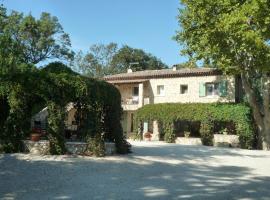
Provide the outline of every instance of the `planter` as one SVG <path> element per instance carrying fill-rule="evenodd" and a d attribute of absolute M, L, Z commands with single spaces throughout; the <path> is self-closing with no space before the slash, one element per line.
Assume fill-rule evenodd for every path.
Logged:
<path fill-rule="evenodd" d="M 175 143 L 183 145 L 200 145 L 200 146 L 202 145 L 201 138 L 197 138 L 183 137 L 177 137 L 175 141 Z"/>
<path fill-rule="evenodd" d="M 214 146 L 221 147 L 235 147 L 233 148 L 239 147 L 239 136 L 235 135 L 228 135 L 218 134 L 214 134 L 214 137 L 213 142 Z"/>
<path fill-rule="evenodd" d="M 151 141 L 152 135 L 152 133 L 148 132 L 147 131 L 144 135 L 144 140 L 149 141 Z"/>
<path fill-rule="evenodd" d="M 49 142 L 48 140 L 41 140 L 37 142 L 29 141 L 30 140 L 25 140 L 23 141 L 24 145 L 24 151 L 32 154 L 39 155 L 49 155 L 50 152 L 49 151 L 50 147 Z M 83 142 L 66 142 L 65 145 L 67 149 L 70 154 L 80 155 L 84 153 L 86 148 L 87 148 L 87 143 Z M 116 150 L 115 143 L 105 142 L 105 145 L 106 155 L 111 155 L 116 153 Z"/>
<path fill-rule="evenodd" d="M 32 133 L 31 136 L 31 141 L 36 142 L 40 140 L 41 136 L 41 134 L 37 133 Z"/>

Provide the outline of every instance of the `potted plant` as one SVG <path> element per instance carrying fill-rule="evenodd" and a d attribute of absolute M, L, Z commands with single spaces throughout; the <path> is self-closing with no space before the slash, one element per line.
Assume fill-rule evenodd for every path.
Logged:
<path fill-rule="evenodd" d="M 189 138 L 191 133 L 187 131 L 184 131 L 184 136 L 185 138 Z"/>
<path fill-rule="evenodd" d="M 32 141 L 36 142 L 40 140 L 41 136 L 41 130 L 37 129 L 38 128 L 33 128 L 31 134 L 31 141 Z"/>
<path fill-rule="evenodd" d="M 152 134 L 150 132 L 146 132 L 144 135 L 144 137 L 147 141 L 151 141 Z"/>

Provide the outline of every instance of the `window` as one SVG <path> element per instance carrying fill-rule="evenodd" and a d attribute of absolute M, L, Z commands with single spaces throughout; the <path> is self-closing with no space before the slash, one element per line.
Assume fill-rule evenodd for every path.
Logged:
<path fill-rule="evenodd" d="M 188 92 L 188 85 L 180 85 L 180 94 L 187 94 Z"/>
<path fill-rule="evenodd" d="M 210 96 L 219 95 L 219 84 L 217 83 L 206 83 L 206 96 Z"/>
<path fill-rule="evenodd" d="M 162 96 L 166 95 L 165 94 L 164 87 L 164 85 L 158 85 L 157 88 L 157 95 Z"/>
<path fill-rule="evenodd" d="M 139 96 L 139 87 L 133 87 L 133 94 L 132 92 L 133 96 Z"/>

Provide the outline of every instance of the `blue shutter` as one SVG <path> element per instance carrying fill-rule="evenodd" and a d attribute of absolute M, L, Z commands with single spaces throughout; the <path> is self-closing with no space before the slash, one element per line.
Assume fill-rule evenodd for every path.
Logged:
<path fill-rule="evenodd" d="M 228 81 L 224 80 L 225 81 L 221 81 L 219 84 L 219 93 L 221 97 L 223 97 L 227 96 L 227 91 Z"/>
<path fill-rule="evenodd" d="M 149 132 L 148 131 L 148 122 L 144 122 L 143 127 L 143 133 Z"/>
<path fill-rule="evenodd" d="M 205 97 L 206 95 L 206 88 L 205 83 L 200 83 L 199 86 L 199 97 Z"/>

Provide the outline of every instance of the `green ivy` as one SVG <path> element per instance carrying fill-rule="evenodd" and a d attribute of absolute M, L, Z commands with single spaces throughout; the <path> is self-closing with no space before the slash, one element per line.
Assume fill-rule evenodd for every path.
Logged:
<path fill-rule="evenodd" d="M 164 135 L 164 140 L 168 142 L 174 142 L 175 138 L 175 134 L 173 126 L 174 122 L 179 121 L 185 121 L 204 122 L 208 120 L 207 124 L 209 125 L 209 121 L 210 119 L 212 124 L 214 121 L 227 122 L 232 122 L 235 124 L 237 135 L 239 135 L 240 144 L 242 148 L 249 148 L 249 149 L 253 147 L 255 137 L 252 125 L 251 111 L 249 107 L 245 105 L 239 104 L 230 104 L 212 103 L 208 104 L 200 103 L 168 103 L 164 104 L 153 104 L 147 105 L 137 110 L 135 117 L 135 123 L 139 128 L 142 123 L 146 121 L 151 122 L 157 120 L 159 124 L 159 127 L 162 127 L 161 135 Z M 143 134 L 139 130 L 138 134 Z M 211 129 L 212 125 L 207 127 Z M 207 128 L 206 126 L 202 130 Z"/>
<path fill-rule="evenodd" d="M 100 80 L 84 77 L 74 72 L 62 63 L 52 63 L 41 70 L 31 65 L 22 65 L 18 66 L 11 72 L 0 75 L 0 109 L 1 113 L 0 118 L 0 145 L 3 152 L 17 152 L 22 151 L 22 140 L 27 138 L 30 133 L 30 122 L 33 115 L 44 107 L 48 107 L 48 138 L 50 142 L 50 150 L 51 154 L 62 154 L 66 153 L 64 134 L 64 122 L 67 104 L 73 102 L 77 111 L 76 118 L 79 125 L 79 132 L 82 137 L 81 139 L 89 143 L 94 154 L 101 156 L 105 154 L 105 141 L 115 142 L 118 153 L 126 153 L 130 151 L 130 147 L 124 139 L 120 121 L 122 113 L 120 92 L 113 85 Z"/>

